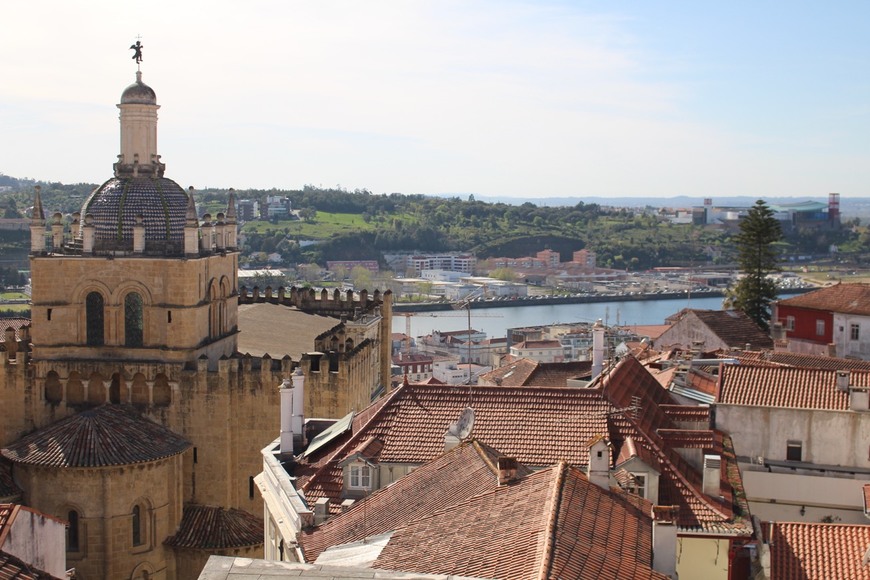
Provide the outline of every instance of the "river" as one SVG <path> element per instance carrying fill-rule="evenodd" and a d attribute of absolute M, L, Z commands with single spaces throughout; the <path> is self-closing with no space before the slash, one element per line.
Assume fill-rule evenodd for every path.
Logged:
<path fill-rule="evenodd" d="M 663 324 L 666 317 L 686 307 L 717 310 L 722 308 L 722 296 L 700 298 L 647 301 L 630 300 L 592 303 L 522 306 L 512 306 L 500 308 L 488 308 L 475 310 L 472 304 L 471 317 L 471 327 L 486 333 L 489 338 L 505 337 L 509 328 L 543 325 L 561 322 L 592 322 L 601 318 L 607 325 L 654 325 Z M 447 331 L 468 329 L 468 318 L 465 311 L 440 311 L 436 312 L 415 312 L 410 316 L 411 336 L 416 337 L 429 334 L 434 330 Z M 394 312 L 393 319 L 393 332 L 402 333 L 406 332 L 406 316 Z"/>

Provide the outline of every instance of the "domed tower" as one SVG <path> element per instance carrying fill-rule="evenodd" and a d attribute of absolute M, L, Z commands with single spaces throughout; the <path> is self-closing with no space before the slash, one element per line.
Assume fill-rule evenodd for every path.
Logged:
<path fill-rule="evenodd" d="M 33 329 L 32 333 L 34 360 L 106 359 L 177 362 L 208 358 L 212 368 L 221 356 L 231 356 L 236 350 L 238 290 L 237 273 L 238 258 L 234 200 L 232 193 L 226 212 L 219 213 L 217 221 L 198 219 L 192 189 L 188 192 L 164 175 L 165 165 L 157 152 L 157 101 L 155 91 L 143 82 L 140 70 L 135 81 L 122 92 L 120 103 L 120 149 L 113 176 L 96 189 L 83 204 L 81 212 L 66 219 L 59 213 L 50 214 L 50 235 L 45 231 L 44 214 L 37 194 L 32 226 Z"/>

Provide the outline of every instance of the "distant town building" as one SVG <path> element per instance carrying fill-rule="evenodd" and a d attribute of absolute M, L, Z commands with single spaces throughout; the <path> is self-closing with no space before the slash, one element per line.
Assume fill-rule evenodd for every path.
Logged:
<path fill-rule="evenodd" d="M 267 215 L 268 219 L 285 219 L 289 217 L 292 208 L 290 198 L 282 196 L 267 196 Z"/>
<path fill-rule="evenodd" d="M 244 200 L 240 200 L 238 204 L 238 218 L 242 221 L 251 221 L 260 218 L 260 211 L 259 202 L 255 200 L 246 199 Z"/>
<path fill-rule="evenodd" d="M 474 256 L 469 254 L 441 254 L 439 255 L 415 255 L 408 258 L 408 268 L 413 270 L 415 276 L 420 276 L 423 270 L 443 270 L 463 272 L 472 275 L 475 262 Z"/>
<path fill-rule="evenodd" d="M 341 261 L 327 261 L 327 270 L 334 272 L 339 269 L 344 268 L 347 273 L 358 267 L 363 268 L 373 273 L 379 273 L 379 265 L 377 260 L 343 260 Z"/>
<path fill-rule="evenodd" d="M 843 283 L 775 302 L 773 320 L 776 324 L 774 332 L 779 334 L 776 348 L 791 352 L 811 354 L 828 354 L 839 357 L 855 357 L 870 361 L 870 284 L 841 284 Z"/>

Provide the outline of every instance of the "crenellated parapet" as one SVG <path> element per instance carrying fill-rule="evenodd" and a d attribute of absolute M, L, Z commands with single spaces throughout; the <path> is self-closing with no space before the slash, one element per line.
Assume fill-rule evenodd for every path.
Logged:
<path fill-rule="evenodd" d="M 391 291 L 381 292 L 377 289 L 370 295 L 366 289 L 356 292 L 352 290 L 341 291 L 335 288 L 332 292 L 323 288 L 319 293 L 315 289 L 291 287 L 288 293 L 282 286 L 276 290 L 270 287 L 262 288 L 256 286 L 250 289 L 243 286 L 239 292 L 239 304 L 270 303 L 293 307 L 305 312 L 347 320 L 355 320 L 364 315 L 381 315 L 385 299 L 391 295 Z"/>

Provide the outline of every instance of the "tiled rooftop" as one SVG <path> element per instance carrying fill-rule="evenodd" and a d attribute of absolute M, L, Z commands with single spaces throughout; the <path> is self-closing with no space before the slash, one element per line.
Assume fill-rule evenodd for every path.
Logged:
<path fill-rule="evenodd" d="M 850 409 L 850 400 L 849 393 L 836 389 L 836 371 L 786 367 L 773 367 L 737 366 L 725 365 L 720 373 L 720 389 L 718 400 L 720 404 L 843 411 Z M 860 387 L 870 387 L 870 372 L 852 371 L 850 375 L 850 385 Z"/>
<path fill-rule="evenodd" d="M 870 545 L 870 526 L 859 525 L 806 523 L 786 523 L 770 523 L 768 535 L 771 553 L 771 580 L 812 579 L 870 579 L 870 566 L 864 565 L 862 561 Z"/>
<path fill-rule="evenodd" d="M 708 310 L 686 309 L 677 316 L 679 320 L 692 315 L 728 346 L 734 348 L 744 348 L 747 343 L 752 350 L 767 349 L 773 349 L 773 340 L 745 314 L 734 310 Z M 663 340 L 668 336 L 667 331 L 659 338 Z"/>
<path fill-rule="evenodd" d="M 143 417 L 128 406 L 107 404 L 68 417 L 23 437 L 2 450 L 2 455 L 13 462 L 52 467 L 102 467 L 128 465 L 154 461 L 181 453 L 190 447 L 190 442 L 160 425 Z"/>
<path fill-rule="evenodd" d="M 52 580 L 55 578 L 49 574 L 33 568 L 16 557 L 0 551 L 0 579 L 5 580 Z"/>
<path fill-rule="evenodd" d="M 393 530 L 392 534 L 372 567 L 419 573 L 431 573 L 511 579 L 563 578 L 582 579 L 615 578 L 665 578 L 651 569 L 651 503 L 617 490 L 605 491 L 590 483 L 579 470 L 560 464 L 526 475 L 507 485 L 494 485 L 494 471 L 473 456 L 485 459 L 471 444 L 465 444 L 463 450 L 453 450 L 471 463 L 458 459 L 453 468 L 470 470 L 474 475 L 463 475 L 450 468 L 448 475 L 440 474 L 452 452 L 406 477 L 420 474 L 400 488 L 402 481 L 368 498 L 369 506 L 360 505 L 329 522 L 303 540 L 341 528 L 350 531 L 362 525 L 371 532 Z M 407 501 L 427 503 L 417 508 L 403 509 L 391 505 Z M 472 481 L 480 475 L 485 485 L 468 491 L 463 483 Z M 381 508 L 389 510 L 387 518 L 381 519 L 376 514 Z M 462 478 L 458 483 L 451 483 L 450 473 Z M 341 521 L 351 515 L 347 524 Z M 372 521 L 363 521 L 367 514 Z"/>
<path fill-rule="evenodd" d="M 784 352 L 772 352 L 767 356 L 765 360 L 787 366 L 811 368 L 831 370 L 859 370 L 870 371 L 870 361 L 815 355 Z"/>
<path fill-rule="evenodd" d="M 860 283 L 841 283 L 779 301 L 778 305 L 857 315 L 870 315 L 870 284 Z"/>
<path fill-rule="evenodd" d="M 554 387 L 566 387 L 568 380 L 580 376 L 588 377 L 591 373 L 591 361 L 580 361 L 545 363 L 535 361 L 531 359 L 522 358 L 486 373 L 479 378 L 481 384 L 509 386 L 524 386 L 528 385 Z"/>
<path fill-rule="evenodd" d="M 314 530 L 301 535 L 300 540 L 307 561 L 314 561 L 326 547 L 353 542 L 392 530 L 405 523 L 421 518 L 498 485 L 496 463 L 500 454 L 478 441 L 469 441 L 462 444 L 412 472 L 390 486 L 377 491 L 370 496 L 357 502 L 349 511 L 329 520 Z M 526 467 L 520 465 L 519 476 L 530 473 Z"/>
<path fill-rule="evenodd" d="M 339 463 L 362 442 L 373 436 L 383 443 L 378 462 L 418 465 L 436 458 L 444 452 L 444 432 L 466 406 L 474 408 L 475 420 L 471 436 L 532 467 L 541 467 L 564 461 L 577 467 L 588 464 L 588 447 L 584 444 L 597 436 L 607 436 L 619 450 L 626 438 L 631 437 L 662 475 L 659 503 L 679 506 L 680 527 L 696 530 L 715 530 L 722 533 L 749 533 L 745 507 L 736 505 L 732 485 L 740 485 L 739 473 L 727 476 L 723 468 L 722 500 L 701 494 L 701 475 L 655 432 L 659 429 L 677 429 L 678 425 L 664 409 L 674 405 L 673 399 L 637 361 L 628 356 L 602 380 L 603 388 L 582 388 L 404 385 L 379 402 L 377 411 L 366 411 L 368 420 L 354 419 L 353 436 L 333 442 L 308 463 L 302 461 L 296 472 L 308 502 L 312 504 L 320 497 L 331 497 L 333 514 L 338 512 L 342 490 L 342 471 Z M 710 435 L 715 444 L 711 452 L 722 450 L 721 435 Z M 678 421 L 696 421 L 701 415 L 708 419 L 708 409 Z M 725 465 L 732 460 L 723 455 Z"/>
<path fill-rule="evenodd" d="M 263 520 L 240 509 L 195 505 L 189 504 L 184 507 L 182 520 L 176 533 L 165 540 L 164 544 L 173 547 L 207 550 L 238 548 L 257 546 L 263 544 Z"/>
<path fill-rule="evenodd" d="M 351 566 L 329 566 L 234 557 L 220 556 L 210 556 L 205 567 L 200 575 L 198 580 L 265 580 L 290 577 L 299 580 L 370 580 L 374 578 L 385 580 L 482 580 L 472 578 L 447 575 L 414 574 L 402 572 L 396 572 Z"/>

